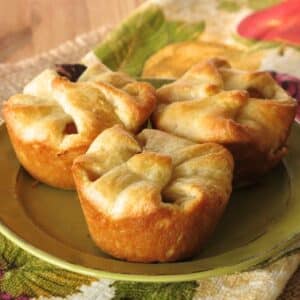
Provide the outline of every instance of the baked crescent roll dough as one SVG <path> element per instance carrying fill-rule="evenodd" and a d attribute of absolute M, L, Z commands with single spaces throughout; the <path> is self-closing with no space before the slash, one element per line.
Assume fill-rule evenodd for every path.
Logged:
<path fill-rule="evenodd" d="M 143 69 L 143 77 L 154 78 L 178 78 L 184 74 L 189 68 L 198 63 L 202 63 L 212 58 L 217 57 L 227 60 L 235 68 L 250 71 L 254 71 L 259 68 L 263 57 L 266 51 L 261 49 L 259 50 L 253 50 L 249 51 L 220 43 L 204 41 L 183 41 L 185 42 L 174 43 L 167 46 L 158 51 L 147 60 Z"/>
<path fill-rule="evenodd" d="M 232 153 L 235 160 L 235 179 L 239 181 L 251 180 L 266 172 L 280 161 L 287 151 L 286 142 L 296 111 L 296 103 L 272 78 L 267 72 L 247 72 L 231 69 L 226 60 L 214 59 L 202 64 L 195 65 L 174 83 L 161 87 L 157 92 L 159 104 L 153 116 L 154 127 L 197 142 L 215 142 L 226 146 Z"/>
<path fill-rule="evenodd" d="M 49 69 L 42 72 L 25 87 L 23 93 L 13 96 L 4 103 L 3 112 L 10 138 L 20 162 L 30 174 L 38 180 L 55 187 L 66 188 L 73 188 L 74 184 L 71 171 L 71 166 L 74 158 L 86 151 L 95 137 L 105 129 L 117 124 L 122 124 L 130 131 L 135 132 L 139 130 L 154 109 L 156 104 L 155 89 L 147 83 L 137 82 L 124 74 L 111 71 L 99 62 L 88 67 L 77 82 L 72 82 Z"/>
<path fill-rule="evenodd" d="M 168 134 L 158 130 L 146 129 L 135 137 L 117 125 L 104 131 L 94 140 L 86 154 L 75 159 L 72 169 L 81 204 L 91 236 L 97 245 L 104 251 L 115 257 L 131 261 L 147 262 L 180 260 L 194 255 L 207 239 L 215 227 L 226 205 L 231 193 L 231 184 L 233 168 L 233 160 L 230 152 L 220 145 L 211 143 L 199 144 Z"/>

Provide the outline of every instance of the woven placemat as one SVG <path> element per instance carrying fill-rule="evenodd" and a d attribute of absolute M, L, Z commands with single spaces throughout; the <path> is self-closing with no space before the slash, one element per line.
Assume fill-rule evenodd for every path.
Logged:
<path fill-rule="evenodd" d="M 64 63 L 64 62 L 73 63 L 77 62 L 91 49 L 96 45 L 111 28 L 108 24 L 107 26 L 103 26 L 94 31 L 80 35 L 74 38 L 74 40 L 70 40 L 49 51 L 33 57 L 11 64 L 0 64 L 0 79 L 2 82 L 0 85 L 0 100 L 6 99 L 11 95 L 22 90 L 25 84 L 31 80 L 34 76 L 46 68 L 55 64 Z"/>
<path fill-rule="evenodd" d="M 238 299 L 248 300 L 275 299 L 284 290 L 279 299 L 282 300 L 293 300 L 300 299 L 300 270 L 293 275 L 285 289 L 284 286 L 296 269 L 300 261 L 300 254 L 286 257 L 265 268 L 247 272 L 203 280 L 197 281 L 197 285 L 193 298 L 196 299 L 218 299 L 227 300 Z M 0 64 L 0 101 L 5 100 L 11 95 L 22 90 L 24 85 L 37 74 L 47 67 L 52 66 L 57 63 L 69 63 L 78 62 L 95 44 L 99 43 L 105 34 L 110 30 L 111 26 L 106 26 L 92 32 L 78 36 L 74 40 L 66 42 L 58 47 L 47 52 L 32 58 L 24 60 L 14 64 Z M 73 296 L 69 296 L 68 299 L 111 299 L 110 297 L 102 296 L 102 291 L 105 284 L 105 280 L 101 280 L 100 288 L 98 292 L 97 298 L 92 298 L 83 293 L 91 293 L 90 289 L 96 289 L 97 283 L 89 288 L 83 288 L 80 293 Z M 91 294 L 95 295 L 96 290 Z"/>

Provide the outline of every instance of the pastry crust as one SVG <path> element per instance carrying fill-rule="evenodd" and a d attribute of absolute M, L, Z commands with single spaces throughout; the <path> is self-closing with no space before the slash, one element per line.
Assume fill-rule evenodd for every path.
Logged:
<path fill-rule="evenodd" d="M 233 160 L 230 152 L 220 145 L 210 143 L 198 144 L 157 130 L 145 129 L 135 137 L 130 134 L 118 125 L 102 132 L 94 141 L 86 154 L 75 159 L 72 169 L 81 204 L 92 238 L 101 249 L 112 256 L 129 261 L 144 262 L 159 262 L 180 260 L 190 257 L 196 253 L 203 245 L 214 229 L 227 204 L 231 191 L 231 184 L 233 168 Z"/>
<path fill-rule="evenodd" d="M 231 69 L 225 60 L 215 59 L 202 64 L 195 65 L 187 73 L 172 84 L 166 85 L 157 90 L 159 105 L 153 116 L 154 127 L 191 140 L 197 142 L 214 142 L 222 144 L 231 151 L 235 160 L 235 181 L 251 181 L 257 179 L 257 176 L 265 173 L 278 163 L 287 152 L 286 141 L 296 113 L 296 102 L 290 97 L 285 92 L 272 78 L 267 72 L 244 72 Z"/>
<path fill-rule="evenodd" d="M 22 94 L 17 94 L 4 103 L 3 114 L 12 144 L 20 162 L 33 177 L 52 186 L 67 189 L 74 188 L 74 184 L 71 169 L 74 158 L 84 153 L 97 135 L 105 129 L 117 124 L 122 124 L 128 131 L 137 132 L 142 127 L 155 107 L 156 103 L 156 96 L 154 88 L 147 83 L 137 82 L 124 74 L 111 71 L 99 62 L 88 67 L 77 82 L 72 82 L 51 70 L 45 70 L 26 86 Z"/>
<path fill-rule="evenodd" d="M 246 51 L 245 49 L 241 49 L 228 45 L 220 43 L 204 41 L 185 41 L 182 42 L 171 44 L 163 48 L 150 57 L 146 62 L 143 71 L 143 77 L 154 78 L 179 78 L 189 69 L 196 64 L 202 63 L 212 58 L 217 57 L 227 60 L 231 64 L 233 68 L 250 71 L 255 71 L 260 67 L 261 61 L 264 55 L 265 50 Z"/>

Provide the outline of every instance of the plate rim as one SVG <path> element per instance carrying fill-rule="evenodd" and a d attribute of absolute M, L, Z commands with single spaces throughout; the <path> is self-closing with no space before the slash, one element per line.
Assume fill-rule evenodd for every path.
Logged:
<path fill-rule="evenodd" d="M 237 272 L 244 271 L 250 268 L 254 268 L 267 261 L 273 257 L 271 256 L 278 254 L 272 261 L 279 259 L 284 255 L 284 252 L 281 256 L 279 249 L 285 249 L 292 251 L 296 249 L 285 247 L 274 247 L 271 251 L 259 256 L 249 259 L 238 264 L 234 264 L 229 266 L 212 269 L 211 270 L 195 272 L 186 274 L 166 275 L 147 275 L 135 274 L 117 273 L 85 267 L 81 265 L 71 263 L 37 248 L 24 240 L 7 227 L 0 220 L 0 233 L 4 235 L 8 239 L 23 250 L 40 259 L 57 267 L 73 272 L 85 275 L 99 279 L 106 279 L 127 281 L 146 282 L 178 282 L 198 280 L 214 276 L 218 276 L 226 274 L 231 274 Z M 291 238 L 290 244 L 293 245 L 295 238 Z"/>

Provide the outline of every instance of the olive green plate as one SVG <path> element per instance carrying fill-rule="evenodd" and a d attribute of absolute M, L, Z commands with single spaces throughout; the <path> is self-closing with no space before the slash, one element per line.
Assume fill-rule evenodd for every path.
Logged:
<path fill-rule="evenodd" d="M 37 184 L 19 165 L 9 141 L 5 126 L 0 126 L 0 232 L 19 246 L 39 258 L 66 269 L 100 278 L 107 278 L 123 280 L 148 281 L 180 281 L 191 280 L 248 269 L 276 258 L 293 249 L 300 236 L 300 145 L 300 126 L 295 124 L 290 139 L 290 151 L 284 163 L 280 165 L 260 181 L 257 185 L 235 191 L 232 196 L 228 207 L 214 235 L 204 250 L 199 252 L 197 256 L 188 261 L 163 264 L 146 264 L 125 262 L 110 257 L 99 250 L 93 243 L 89 235 L 75 192 L 58 190 L 42 184 Z"/>

